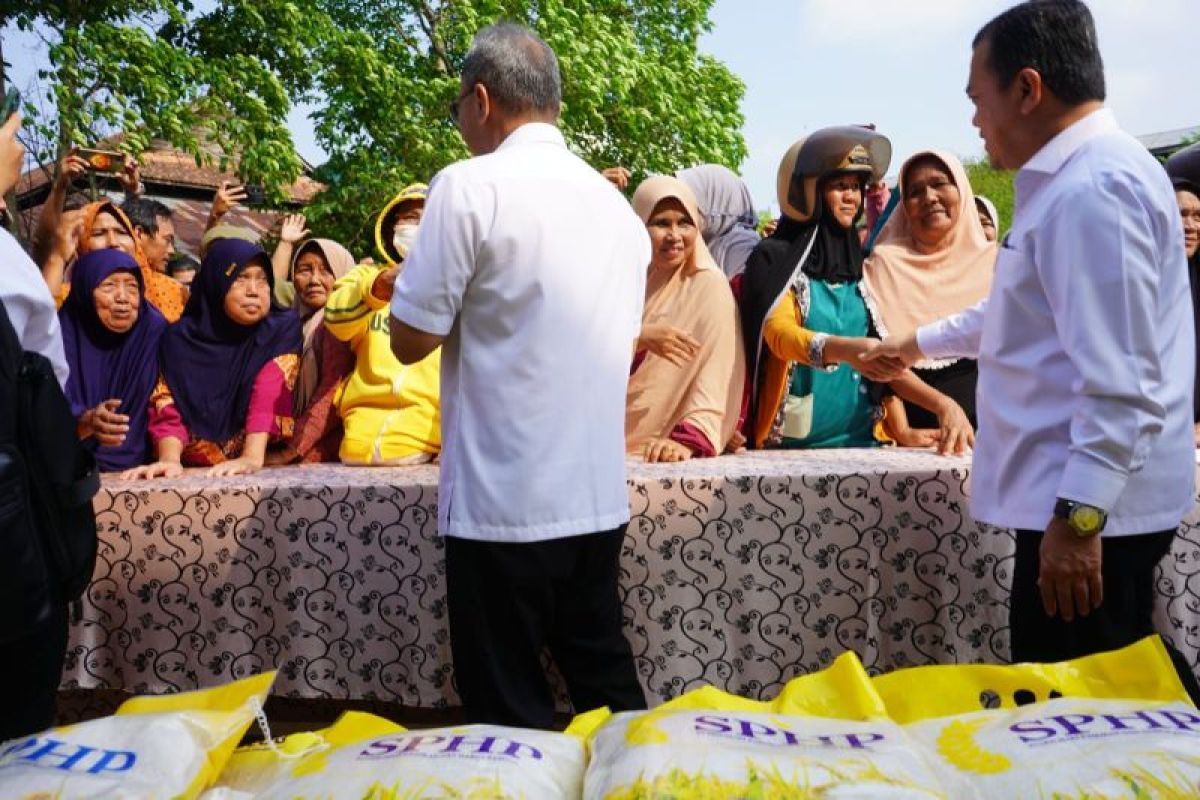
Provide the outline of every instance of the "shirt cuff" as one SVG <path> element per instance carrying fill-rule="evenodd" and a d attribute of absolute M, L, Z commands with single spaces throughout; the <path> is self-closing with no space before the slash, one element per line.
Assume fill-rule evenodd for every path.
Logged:
<path fill-rule="evenodd" d="M 157 442 L 166 438 L 175 438 L 186 444 L 189 439 L 189 434 L 180 414 L 174 403 L 169 403 L 159 408 L 151 408 L 149 412 L 149 421 L 148 428 L 152 441 Z"/>
<path fill-rule="evenodd" d="M 1127 484 L 1129 476 L 1125 473 L 1114 470 L 1081 453 L 1070 453 L 1056 497 L 1096 507 L 1107 512 L 1112 510 Z"/>
<path fill-rule="evenodd" d="M 454 322 L 453 316 L 448 320 L 442 315 L 431 312 L 413 305 L 398 294 L 394 294 L 391 301 L 390 308 L 391 315 L 405 324 L 420 331 L 439 336 L 445 336 L 449 334 Z"/>
<path fill-rule="evenodd" d="M 278 422 L 279 418 L 290 417 L 292 413 L 291 395 L 284 372 L 275 361 L 267 363 L 260 371 L 253 385 L 244 429 L 247 434 L 264 433 L 278 435 L 283 433 Z"/>
<path fill-rule="evenodd" d="M 918 328 L 915 334 L 917 345 L 924 357 L 928 359 L 938 359 L 950 357 L 956 355 L 947 335 L 948 326 L 942 321 L 938 321 Z"/>

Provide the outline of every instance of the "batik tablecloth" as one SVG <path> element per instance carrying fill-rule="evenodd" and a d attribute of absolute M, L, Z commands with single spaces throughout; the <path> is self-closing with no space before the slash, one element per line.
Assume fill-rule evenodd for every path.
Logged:
<path fill-rule="evenodd" d="M 750 697 L 770 697 L 797 674 L 822 668 L 845 649 L 854 649 L 872 672 L 933 662 L 1000 661 L 1007 659 L 1007 594 L 1012 568 L 1013 534 L 972 521 L 967 508 L 969 460 L 904 449 L 758 453 L 666 465 L 630 464 L 629 492 L 633 517 L 621 558 L 626 630 L 652 703 L 707 683 Z M 82 619 L 73 625 L 64 686 L 159 692 L 216 684 L 264 669 L 279 668 L 275 692 L 297 697 L 374 699 L 428 707 L 454 705 L 442 548 L 436 533 L 436 466 L 378 469 L 319 466 L 267 470 L 249 477 L 213 479 L 194 474 L 171 480 L 127 482 L 107 478 L 96 504 L 101 546 L 95 579 L 86 596 Z M 1159 626 L 1195 663 L 1200 642 L 1200 515 L 1192 514 L 1157 580 Z"/>

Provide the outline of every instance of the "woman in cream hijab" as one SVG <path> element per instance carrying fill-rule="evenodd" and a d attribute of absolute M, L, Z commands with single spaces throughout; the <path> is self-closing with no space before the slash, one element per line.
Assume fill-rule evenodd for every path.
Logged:
<path fill-rule="evenodd" d="M 355 266 L 354 258 L 344 246 L 332 240 L 315 238 L 303 241 L 295 250 L 291 260 L 289 282 L 294 287 L 292 304 L 302 323 L 303 345 L 297 378 L 293 393 L 293 408 L 296 421 L 295 432 L 280 460 L 285 462 L 298 461 L 307 463 L 336 462 L 343 436 L 342 424 L 333 400 L 342 381 L 354 367 L 354 355 L 347 345 L 332 335 L 323 324 L 325 307 L 336 281 L 348 274 Z"/>
<path fill-rule="evenodd" d="M 864 268 L 864 291 L 875 327 L 881 337 L 910 334 L 916 328 L 976 304 L 989 294 L 998 246 L 988 240 L 976 209 L 976 200 L 963 164 L 953 155 L 940 151 L 921 151 L 907 159 L 899 174 L 900 207 L 886 223 Z M 974 425 L 976 362 L 969 359 L 920 362 L 913 371 L 930 386 L 957 402 Z M 925 410 L 907 402 L 904 406 L 910 427 L 922 429 L 937 427 L 937 420 Z M 899 412 L 898 404 L 889 408 L 889 413 Z"/>
<path fill-rule="evenodd" d="M 627 452 L 644 455 L 648 462 L 676 461 L 719 455 L 731 442 L 737 428 L 745 371 L 737 308 L 725 276 L 712 257 L 700 234 L 702 220 L 693 192 L 678 178 L 657 176 L 644 181 L 634 194 L 632 206 L 647 226 L 652 245 L 642 326 L 627 395 L 626 434 Z"/>

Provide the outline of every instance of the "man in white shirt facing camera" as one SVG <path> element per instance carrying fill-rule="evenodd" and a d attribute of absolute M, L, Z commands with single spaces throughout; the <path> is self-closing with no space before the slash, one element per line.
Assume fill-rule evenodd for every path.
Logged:
<path fill-rule="evenodd" d="M 401 363 L 415 363 L 444 342 L 441 368 L 442 436 L 438 529 L 445 538 L 449 619 L 457 685 L 470 721 L 552 728 L 556 708 L 539 659 L 544 645 L 552 653 L 578 712 L 606 705 L 614 711 L 645 707 L 629 644 L 624 637 L 618 583 L 619 557 L 630 514 L 625 476 L 624 403 L 634 341 L 639 331 L 650 245 L 646 230 L 621 194 L 598 173 L 569 151 L 557 126 L 561 92 L 557 58 L 546 44 L 525 27 L 503 23 L 480 30 L 464 62 L 459 95 L 450 110 L 474 158 L 448 166 L 433 181 L 420 232 L 397 281 L 391 305 L 393 350 Z"/>
<path fill-rule="evenodd" d="M 1014 221 L 998 255 L 991 295 L 979 305 L 878 347 L 876 356 L 899 355 L 909 364 L 922 357 L 978 356 L 979 429 L 972 472 L 971 509 L 976 520 L 1018 530 L 1009 621 L 1013 661 L 1056 661 L 1121 647 L 1153 632 L 1153 572 L 1195 501 L 1192 390 L 1195 361 L 1193 323 L 1180 217 L 1169 179 L 1145 148 L 1119 128 L 1105 101 L 1104 71 L 1091 12 L 1080 0 L 1032 0 L 1009 9 L 984 26 L 976 36 L 967 91 L 976 108 L 975 119 L 993 166 L 1017 170 Z M 1200 702 L 1200 688 L 1186 659 L 1172 649 L 1172 657 L 1193 699 Z"/>

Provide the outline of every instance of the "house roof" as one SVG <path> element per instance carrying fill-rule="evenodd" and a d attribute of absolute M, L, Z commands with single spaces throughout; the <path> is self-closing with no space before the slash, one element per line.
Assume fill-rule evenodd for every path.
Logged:
<path fill-rule="evenodd" d="M 175 248 L 177 253 L 183 253 L 199 260 L 199 243 L 204 233 L 209 211 L 208 201 L 186 200 L 158 196 L 146 195 L 166 204 L 172 210 L 172 219 L 175 231 Z M 278 213 L 256 211 L 236 206 L 221 219 L 221 223 L 234 225 L 251 229 L 258 233 L 260 237 L 272 229 L 279 217 Z"/>
<path fill-rule="evenodd" d="M 199 260 L 199 245 L 206 228 L 211 203 L 207 200 L 179 198 L 148 191 L 143 197 L 161 202 L 171 210 L 172 220 L 175 231 L 175 248 L 177 253 L 186 254 Z M 238 206 L 229 211 L 221 220 L 221 224 L 228 224 L 247 228 L 256 232 L 260 238 L 273 230 L 282 212 L 260 211 Z M 32 230 L 41 206 L 27 207 L 20 212 L 24 218 L 26 230 Z M 119 192 L 105 192 L 104 195 L 120 206 L 125 196 Z"/>
<path fill-rule="evenodd" d="M 235 184 L 241 181 L 232 169 L 221 170 L 218 164 L 203 164 L 198 167 L 193 156 L 157 139 L 140 157 L 142 181 L 146 184 L 148 193 L 158 198 L 158 194 L 179 195 L 211 194 L 225 181 Z M 23 207 L 28 206 L 27 197 L 33 194 L 33 204 L 39 203 L 50 178 L 44 170 L 36 168 L 23 174 L 17 186 L 18 203 Z M 285 192 L 291 204 L 307 204 L 324 186 L 303 173 Z M 106 141 L 104 145 L 116 148 L 123 136 L 117 135 Z M 305 172 L 311 171 L 311 166 L 304 163 Z"/>
<path fill-rule="evenodd" d="M 1148 149 L 1155 154 L 1168 153 L 1176 149 L 1185 142 L 1200 137 L 1200 125 L 1138 136 L 1138 140 Z"/>

